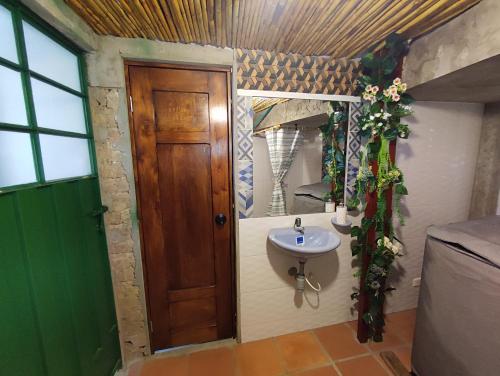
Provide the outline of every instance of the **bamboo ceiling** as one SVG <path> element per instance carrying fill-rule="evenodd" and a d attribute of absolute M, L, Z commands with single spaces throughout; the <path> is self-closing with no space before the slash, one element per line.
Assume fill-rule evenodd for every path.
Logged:
<path fill-rule="evenodd" d="M 481 0 L 64 0 L 85 19 L 98 34 L 133 38 L 138 37 L 156 40 L 261 50 L 308 55 L 327 55 L 335 57 L 355 57 L 384 39 L 390 33 L 396 31 L 410 38 L 415 38 L 446 22 Z"/>
<path fill-rule="evenodd" d="M 252 108 L 255 113 L 261 112 L 275 105 L 289 101 L 289 99 L 285 98 L 271 98 L 257 97 L 253 97 L 252 100 Z"/>

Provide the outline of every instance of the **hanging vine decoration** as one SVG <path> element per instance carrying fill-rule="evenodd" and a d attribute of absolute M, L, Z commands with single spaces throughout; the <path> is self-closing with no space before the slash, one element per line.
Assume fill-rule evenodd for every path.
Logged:
<path fill-rule="evenodd" d="M 368 306 L 362 317 L 368 328 L 368 337 L 378 342 L 383 340 L 382 333 L 384 324 L 383 307 L 385 300 L 385 293 L 394 289 L 385 285 L 394 260 L 401 255 L 402 245 L 395 237 L 392 219 L 388 210 L 387 191 L 394 192 L 394 211 L 403 225 L 404 220 L 399 209 L 401 197 L 408 194 L 402 172 L 391 159 L 389 150 L 390 144 L 398 138 L 408 138 L 410 131 L 407 124 L 402 123 L 401 119 L 413 113 L 410 105 L 413 100 L 406 92 L 407 87 L 395 73 L 398 63 L 407 50 L 408 44 L 395 34 L 387 39 L 383 50 L 379 54 L 368 53 L 361 60 L 364 76 L 358 81 L 360 93 L 364 101 L 362 112 L 358 119 L 360 133 L 366 145 L 362 148 L 360 168 L 358 172 L 354 198 L 349 202 L 349 207 L 360 207 L 364 212 L 368 195 L 376 194 L 376 213 L 369 217 L 365 214 L 360 226 L 354 226 L 351 231 L 351 236 L 357 239 L 352 242 L 352 256 L 360 258 L 361 262 L 369 260 L 356 275 L 362 277 L 359 292 L 351 295 L 352 299 L 358 299 L 362 293 L 367 297 Z M 376 241 L 369 241 L 368 234 L 373 227 Z"/>
<path fill-rule="evenodd" d="M 344 200 L 345 170 L 346 161 L 345 160 L 345 145 L 347 138 L 347 125 L 346 104 L 343 102 L 335 102 L 330 102 L 331 111 L 329 115 L 328 123 L 319 127 L 322 133 L 324 146 L 323 149 L 323 174 L 322 182 L 326 184 L 331 184 L 332 190 L 325 195 L 324 200 L 327 201 L 331 200 L 337 205 Z"/>

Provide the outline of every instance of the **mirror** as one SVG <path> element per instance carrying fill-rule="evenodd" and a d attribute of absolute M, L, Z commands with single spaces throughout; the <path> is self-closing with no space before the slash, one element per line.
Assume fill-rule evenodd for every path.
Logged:
<path fill-rule="evenodd" d="M 325 202 L 345 202 L 344 192 L 346 148 L 349 106 L 347 102 L 337 102 L 303 99 L 252 97 L 253 126 L 253 217 L 291 215 L 325 212 Z"/>

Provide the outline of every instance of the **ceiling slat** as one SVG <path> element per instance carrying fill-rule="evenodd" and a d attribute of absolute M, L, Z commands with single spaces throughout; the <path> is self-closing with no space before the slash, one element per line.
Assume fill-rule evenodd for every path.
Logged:
<path fill-rule="evenodd" d="M 64 0 L 99 34 L 135 38 L 143 38 L 173 42 L 207 44 L 216 46 L 264 50 L 278 52 L 320 56 L 325 55 L 350 58 L 358 56 L 368 49 L 379 45 L 391 32 L 399 32 L 408 38 L 414 39 L 432 30 L 477 4 L 481 0 L 146 0 Z"/>

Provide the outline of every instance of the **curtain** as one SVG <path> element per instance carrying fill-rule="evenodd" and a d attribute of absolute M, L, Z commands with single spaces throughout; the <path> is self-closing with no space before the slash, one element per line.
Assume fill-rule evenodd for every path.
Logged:
<path fill-rule="evenodd" d="M 272 129 L 265 132 L 268 146 L 269 154 L 272 170 L 274 177 L 272 198 L 268 208 L 267 215 L 272 216 L 286 215 L 286 199 L 283 187 L 283 181 L 288 171 L 292 164 L 298 149 L 302 144 L 303 140 L 303 136 L 299 130 L 281 128 L 279 129 Z"/>

